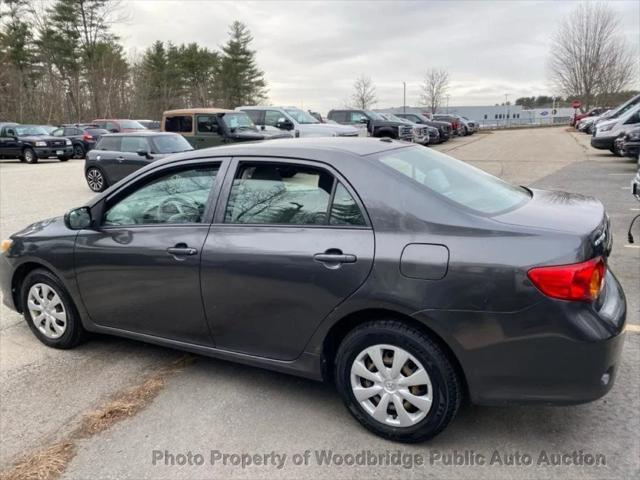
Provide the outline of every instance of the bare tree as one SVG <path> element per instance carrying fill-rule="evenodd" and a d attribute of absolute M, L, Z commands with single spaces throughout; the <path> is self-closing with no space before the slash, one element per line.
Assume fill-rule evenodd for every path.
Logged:
<path fill-rule="evenodd" d="M 581 3 L 565 19 L 553 38 L 549 61 L 549 71 L 551 80 L 555 87 L 568 96 L 575 96 L 580 98 L 585 111 L 595 104 L 599 96 L 605 102 L 607 96 L 620 92 L 631 83 L 635 75 L 636 63 L 631 50 L 622 38 L 619 22 L 619 16 L 609 4 Z"/>
<path fill-rule="evenodd" d="M 436 113 L 438 109 L 442 104 L 449 87 L 449 73 L 445 70 L 432 68 L 427 71 L 424 82 L 422 86 L 422 91 L 421 98 L 423 105 L 429 108 L 432 113 Z"/>
<path fill-rule="evenodd" d="M 352 107 L 360 109 L 370 109 L 377 101 L 376 91 L 372 79 L 362 74 L 358 77 L 354 83 L 354 91 L 351 97 Z"/>

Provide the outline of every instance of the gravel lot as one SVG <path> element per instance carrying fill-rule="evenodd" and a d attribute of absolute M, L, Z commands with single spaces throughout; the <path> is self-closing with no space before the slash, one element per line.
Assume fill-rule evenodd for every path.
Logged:
<path fill-rule="evenodd" d="M 634 162 L 588 148 L 589 137 L 562 128 L 504 131 L 456 139 L 437 148 L 515 183 L 595 195 L 606 204 L 614 231 L 614 248 L 610 263 L 627 292 L 630 324 L 617 383 L 608 396 L 591 404 L 569 407 L 519 407 L 497 408 L 464 406 L 451 426 L 429 444 L 408 446 L 387 442 L 368 433 L 352 419 L 331 387 L 297 378 L 202 357 L 170 379 L 157 398 L 144 410 L 103 433 L 78 441 L 78 452 L 62 477 L 71 479 L 102 478 L 376 478 L 381 477 L 492 478 L 637 478 L 640 473 L 640 330 L 640 250 L 626 245 L 626 228 L 640 206 L 630 195 L 629 184 L 635 172 Z M 16 458 L 62 438 L 86 412 L 98 406 L 116 391 L 136 384 L 142 376 L 182 356 L 181 352 L 116 338 L 98 337 L 71 352 L 48 349 L 38 342 L 18 314 L 0 306 L 0 471 L 9 467 Z M 92 197 L 82 175 L 83 161 L 43 161 L 35 166 L 7 160 L 0 162 L 0 234 L 3 238 L 34 221 L 60 214 Z M 574 453 L 603 455 L 605 465 L 559 466 L 537 465 L 541 454 Z M 376 465 L 318 465 L 317 451 L 330 451 L 342 455 L 366 450 L 379 457 Z M 259 455 L 263 465 L 231 465 L 235 457 L 220 458 L 211 466 L 211 452 Z M 204 465 L 165 465 L 172 459 L 166 454 L 203 454 Z M 403 465 L 393 464 L 396 451 L 402 455 Z M 485 465 L 469 465 L 481 455 Z M 308 466 L 304 464 L 304 453 L 310 451 Z M 516 465 L 526 461 L 530 455 L 532 465 Z M 466 458 L 466 466 L 455 465 Z"/>

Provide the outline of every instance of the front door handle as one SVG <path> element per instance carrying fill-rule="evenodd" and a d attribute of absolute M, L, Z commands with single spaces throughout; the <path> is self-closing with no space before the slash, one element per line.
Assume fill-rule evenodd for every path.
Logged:
<path fill-rule="evenodd" d="M 167 253 L 172 255 L 176 257 L 191 256 L 197 254 L 197 249 L 186 246 L 186 244 L 177 244 L 176 246 L 167 248 Z"/>

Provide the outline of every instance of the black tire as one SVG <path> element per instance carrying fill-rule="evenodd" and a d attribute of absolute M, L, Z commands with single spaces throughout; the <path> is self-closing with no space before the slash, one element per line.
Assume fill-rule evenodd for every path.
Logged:
<path fill-rule="evenodd" d="M 377 320 L 360 325 L 350 332 L 341 343 L 336 356 L 335 367 L 336 386 L 350 412 L 361 424 L 374 433 L 389 440 L 410 443 L 425 441 L 433 437 L 445 429 L 457 413 L 463 397 L 463 390 L 461 381 L 452 363 L 445 352 L 425 333 L 396 320 Z M 424 418 L 414 425 L 405 427 L 395 427 L 375 420 L 360 404 L 356 399 L 351 388 L 351 367 L 358 354 L 368 347 L 380 344 L 384 344 L 402 348 L 416 358 L 424 367 L 430 377 L 432 389 L 432 405 Z"/>
<path fill-rule="evenodd" d="M 611 149 L 610 150 L 615 156 L 619 157 L 623 156 L 623 153 L 618 146 L 617 142 L 614 139 L 614 143 Z"/>
<path fill-rule="evenodd" d="M 85 149 L 83 145 L 79 143 L 77 143 L 73 145 L 73 157 L 71 158 L 77 159 L 81 159 L 85 158 L 86 153 Z"/>
<path fill-rule="evenodd" d="M 32 148 L 28 147 L 27 147 L 23 150 L 23 154 L 22 157 L 26 163 L 33 164 L 38 163 L 38 158 L 35 152 Z"/>
<path fill-rule="evenodd" d="M 71 158 L 67 156 L 60 156 L 58 157 L 59 161 L 64 162 L 68 161 Z"/>
<path fill-rule="evenodd" d="M 74 347 L 83 341 L 86 335 L 86 332 L 83 327 L 78 313 L 73 302 L 65 288 L 56 276 L 47 270 L 41 269 L 37 269 L 30 272 L 26 277 L 22 283 L 21 290 L 21 300 L 23 308 L 23 313 L 25 320 L 36 337 L 44 344 L 50 347 L 60 349 L 69 349 Z M 28 306 L 28 295 L 31 287 L 36 284 L 45 284 L 55 292 L 59 297 L 63 305 L 66 316 L 66 327 L 63 334 L 59 337 L 54 339 L 47 336 L 36 327 Z"/>
<path fill-rule="evenodd" d="M 91 190 L 98 193 L 103 191 L 109 186 L 105 175 L 103 171 L 98 167 L 92 166 L 87 169 L 85 173 L 85 179 L 88 185 Z"/>

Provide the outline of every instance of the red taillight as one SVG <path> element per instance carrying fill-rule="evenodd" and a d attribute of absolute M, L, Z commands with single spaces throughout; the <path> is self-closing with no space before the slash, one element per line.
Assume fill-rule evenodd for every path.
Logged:
<path fill-rule="evenodd" d="M 83 135 L 83 140 L 87 141 L 92 140 L 93 140 L 93 136 L 89 134 L 85 133 Z"/>
<path fill-rule="evenodd" d="M 581 263 L 568 265 L 537 267 L 528 270 L 528 277 L 541 292 L 550 297 L 566 300 L 579 301 L 593 301 L 598 297 L 603 283 L 605 271 L 605 264 L 601 256 Z"/>

